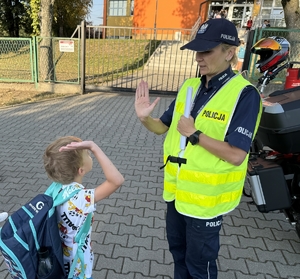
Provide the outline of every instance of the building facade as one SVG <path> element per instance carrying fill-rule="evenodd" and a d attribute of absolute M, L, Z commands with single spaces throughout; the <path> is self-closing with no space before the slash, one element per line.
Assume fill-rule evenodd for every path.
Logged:
<path fill-rule="evenodd" d="M 142 28 L 177 28 L 190 29 L 198 19 L 201 0 L 183 0 L 179 1 L 161 0 L 104 0 L 104 15 L 103 24 L 107 26 L 118 26 L 123 27 L 128 26 Z M 202 17 L 205 17 L 207 13 L 207 2 L 202 11 Z"/>
<path fill-rule="evenodd" d="M 283 8 L 280 0 L 220 0 L 216 1 L 198 0 L 182 0 L 178 1 L 162 0 L 104 0 L 104 13 L 103 24 L 107 26 L 129 27 L 148 28 L 175 28 L 190 29 L 201 15 L 202 22 L 203 21 L 213 16 L 213 12 L 222 10 L 226 10 L 226 14 L 227 19 L 233 21 L 238 28 L 244 28 L 250 15 L 258 28 L 260 27 L 264 19 L 270 20 L 271 27 L 285 27 Z"/>
<path fill-rule="evenodd" d="M 238 28 L 242 28 L 246 26 L 246 23 L 250 15 L 255 23 L 256 27 L 261 27 L 264 20 L 270 20 L 271 27 L 285 27 L 284 14 L 282 5 L 280 0 L 219 0 L 217 1 L 211 1 L 209 5 L 208 12 L 208 17 L 212 16 L 213 12 L 219 11 L 224 8 L 227 12 L 227 18 L 235 23 Z"/>

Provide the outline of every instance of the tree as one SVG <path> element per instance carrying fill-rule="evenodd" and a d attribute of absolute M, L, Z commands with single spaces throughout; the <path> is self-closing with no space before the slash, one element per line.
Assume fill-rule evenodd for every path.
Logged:
<path fill-rule="evenodd" d="M 29 13 L 31 21 L 32 31 L 32 35 L 35 36 L 39 35 L 40 33 L 40 22 L 39 18 L 40 4 L 40 0 L 30 0 L 30 8 Z"/>
<path fill-rule="evenodd" d="M 300 27 L 300 15 L 299 0 L 281 0 L 284 12 L 284 16 L 287 29 L 296 29 Z"/>
<path fill-rule="evenodd" d="M 40 79 L 43 81 L 53 81 L 54 73 L 53 69 L 54 69 L 53 57 L 52 42 L 51 36 L 52 34 L 53 10 L 54 0 L 40 0 L 40 34 L 42 38 L 40 45 Z"/>
<path fill-rule="evenodd" d="M 20 35 L 20 30 L 22 29 L 26 31 L 30 28 L 30 24 L 28 20 L 28 16 L 25 7 L 27 3 L 27 0 L 0 0 L 0 19 L 2 30 L 3 28 L 2 32 L 7 33 L 8 36 L 13 37 L 19 37 Z"/>
<path fill-rule="evenodd" d="M 52 42 L 52 34 L 69 35 L 69 31 L 74 31 L 77 26 L 85 17 L 89 12 L 92 5 L 92 0 L 78 0 L 66 1 L 44 0 L 31 0 L 31 4 L 40 5 L 39 17 L 40 27 L 40 36 L 42 37 L 40 45 L 40 79 L 43 81 L 54 81 L 54 68 Z M 37 16 L 37 10 L 35 6 L 35 12 L 31 15 L 34 23 Z M 36 32 L 39 28 L 35 28 Z M 55 30 L 58 32 L 53 32 Z"/>
<path fill-rule="evenodd" d="M 57 0 L 59 1 L 52 0 L 50 5 L 46 2 L 42 0 L 0 0 L 0 33 L 3 35 L 7 35 L 11 37 L 18 37 L 22 34 L 37 36 L 41 34 L 41 30 L 42 20 L 41 16 L 45 17 L 45 14 L 42 10 L 41 5 L 51 6 L 51 21 L 50 23 L 47 18 L 47 24 L 51 23 L 51 31 L 49 35 L 62 36 L 70 36 L 81 22 L 83 20 L 89 15 L 93 2 L 93 0 L 75 0 L 69 1 Z"/>
<path fill-rule="evenodd" d="M 71 36 L 74 31 L 79 24 L 89 15 L 93 2 L 92 0 L 74 0 L 72 1 L 56 1 L 54 7 L 54 15 L 53 30 L 55 35 L 60 36 Z"/>
<path fill-rule="evenodd" d="M 299 29 L 300 25 L 300 15 L 299 0 L 281 0 L 284 12 L 284 16 L 287 30 L 288 29 Z M 298 60 L 297 53 L 299 53 L 300 44 L 299 46 L 300 38 L 300 33 L 298 32 L 288 32 L 285 34 L 285 38 L 290 42 L 290 59 L 293 60 Z"/>

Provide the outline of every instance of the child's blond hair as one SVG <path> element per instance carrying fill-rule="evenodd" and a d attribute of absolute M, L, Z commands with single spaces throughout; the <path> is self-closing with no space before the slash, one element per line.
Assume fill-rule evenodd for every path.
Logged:
<path fill-rule="evenodd" d="M 63 184 L 69 184 L 73 182 L 75 178 L 78 173 L 79 168 L 83 165 L 83 150 L 73 150 L 60 152 L 59 149 L 64 146 L 73 142 L 81 142 L 81 139 L 73 136 L 65 136 L 67 137 L 62 137 L 51 143 L 46 149 L 43 156 L 44 163 L 44 167 L 46 171 L 49 178 L 56 182 Z"/>

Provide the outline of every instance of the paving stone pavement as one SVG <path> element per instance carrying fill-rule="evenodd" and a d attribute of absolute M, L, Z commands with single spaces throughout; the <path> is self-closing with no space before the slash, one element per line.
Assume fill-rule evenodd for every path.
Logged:
<path fill-rule="evenodd" d="M 108 198 L 98 203 L 93 228 L 93 248 L 95 252 L 93 279 L 145 279 L 149 278 L 164 279 L 173 279 L 173 264 L 166 240 L 164 219 L 166 206 L 162 199 L 163 172 L 159 168 L 162 164 L 162 150 L 163 136 L 157 136 L 147 131 L 136 118 L 134 108 L 134 96 L 130 94 L 115 94 L 94 93 L 85 95 L 17 106 L 0 110 L 1 157 L 0 166 L 0 210 L 12 213 L 29 200 L 46 189 L 50 182 L 46 176 L 42 164 L 42 155 L 46 146 L 59 136 L 73 135 L 86 139 L 95 140 L 125 176 L 125 183 L 119 190 Z M 249 198 L 243 197 L 238 208 L 224 217 L 224 223 L 221 232 L 221 247 L 218 261 L 219 279 L 271 279 L 275 278 L 288 279 L 300 278 L 300 241 L 294 229 L 280 212 L 262 214 L 251 204 Z M 87 176 L 84 183 L 86 187 L 90 188 L 100 184 L 105 177 L 96 162 L 94 168 Z M 154 116 L 160 116 L 174 97 L 163 96 L 154 112 Z M 0 263 L 0 279 L 9 278 L 2 257 Z"/>

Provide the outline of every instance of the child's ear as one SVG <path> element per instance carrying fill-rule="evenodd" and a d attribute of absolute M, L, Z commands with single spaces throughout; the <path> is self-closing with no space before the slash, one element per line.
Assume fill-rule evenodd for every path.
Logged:
<path fill-rule="evenodd" d="M 78 170 L 78 175 L 82 176 L 84 173 L 84 169 L 80 167 Z"/>

